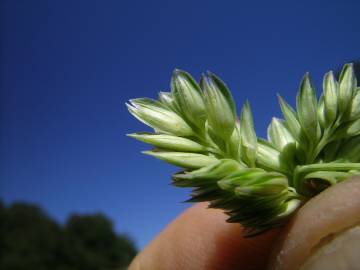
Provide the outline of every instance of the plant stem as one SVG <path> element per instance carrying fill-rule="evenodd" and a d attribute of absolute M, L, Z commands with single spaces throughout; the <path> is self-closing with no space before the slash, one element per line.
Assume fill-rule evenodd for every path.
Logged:
<path fill-rule="evenodd" d="M 356 170 L 360 170 L 360 163 L 323 163 L 319 164 L 314 164 L 299 166 L 296 167 L 294 171 L 294 175 L 292 180 L 291 186 L 293 186 L 300 194 L 304 192 L 303 181 L 302 181 L 304 176 L 309 173 L 319 171 L 343 171 Z"/>

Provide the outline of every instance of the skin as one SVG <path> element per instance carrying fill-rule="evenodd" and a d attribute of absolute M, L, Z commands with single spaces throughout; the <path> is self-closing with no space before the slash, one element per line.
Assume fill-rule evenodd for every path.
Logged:
<path fill-rule="evenodd" d="M 284 229 L 279 241 L 280 245 L 274 248 L 274 257 L 272 257 L 273 265 L 271 269 L 292 270 L 298 269 L 311 254 L 313 248 L 325 237 L 336 233 L 360 224 L 360 176 L 355 176 L 332 187 L 327 189 L 307 202 L 298 212 L 292 220 Z"/>
<path fill-rule="evenodd" d="M 203 203 L 199 203 L 188 209 L 178 217 L 171 223 L 141 252 L 137 256 L 130 265 L 129 270 L 156 270 L 181 269 L 196 270 L 237 269 L 248 270 L 265 269 L 272 246 L 278 237 L 280 232 L 277 228 L 253 238 L 242 238 L 242 225 L 226 223 L 227 216 L 221 210 L 211 209 L 207 209 L 207 204 Z"/>
<path fill-rule="evenodd" d="M 164 229 L 134 260 L 129 268 L 131 270 L 154 269 L 158 270 L 167 269 L 211 270 L 220 269 L 267 269 L 268 260 L 270 269 L 298 269 L 310 254 L 312 249 L 323 237 L 360 223 L 360 176 L 356 176 L 326 190 L 307 202 L 284 228 L 272 230 L 253 238 L 242 238 L 242 225 L 225 223 L 227 216 L 220 210 L 208 209 L 205 203 L 198 204 L 188 209 Z"/>

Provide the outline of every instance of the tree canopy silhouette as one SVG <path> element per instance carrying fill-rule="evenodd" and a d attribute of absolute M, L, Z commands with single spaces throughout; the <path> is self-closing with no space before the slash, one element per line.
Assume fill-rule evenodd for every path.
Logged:
<path fill-rule="evenodd" d="M 136 254 L 136 249 L 129 236 L 118 234 L 114 231 L 111 221 L 102 214 L 86 215 L 71 215 L 65 225 L 61 226 L 48 217 L 38 206 L 21 203 L 15 203 L 6 208 L 0 201 L 0 269 L 7 270 L 22 270 L 27 269 L 46 270 L 50 269 L 59 270 L 116 270 L 125 269 L 132 259 Z"/>

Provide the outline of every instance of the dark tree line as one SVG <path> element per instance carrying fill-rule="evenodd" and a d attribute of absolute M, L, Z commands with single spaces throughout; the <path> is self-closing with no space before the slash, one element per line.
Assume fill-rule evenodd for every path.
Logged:
<path fill-rule="evenodd" d="M 115 270 L 126 269 L 129 263 L 136 254 L 136 249 L 132 241 L 125 235 L 120 235 L 114 232 L 112 224 L 108 218 L 101 214 L 87 215 L 71 215 L 65 225 L 59 225 L 47 216 L 39 207 L 23 203 L 15 203 L 7 207 L 0 201 L 0 269 L 5 270 L 98 270 Z"/>

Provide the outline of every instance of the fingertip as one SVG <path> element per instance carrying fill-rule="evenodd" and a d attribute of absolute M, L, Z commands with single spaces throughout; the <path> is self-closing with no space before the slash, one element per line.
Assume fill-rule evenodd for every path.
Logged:
<path fill-rule="evenodd" d="M 278 230 L 272 230 L 254 238 L 243 238 L 242 233 L 243 229 L 240 224 L 234 224 L 226 223 L 227 216 L 221 210 L 211 209 L 207 209 L 207 204 L 203 203 L 199 203 L 188 209 L 164 229 L 135 259 L 130 266 L 130 270 L 154 269 L 158 270 L 165 269 L 187 269 L 191 270 L 234 269 L 263 269 L 267 263 L 267 259 L 271 246 L 278 234 Z"/>

